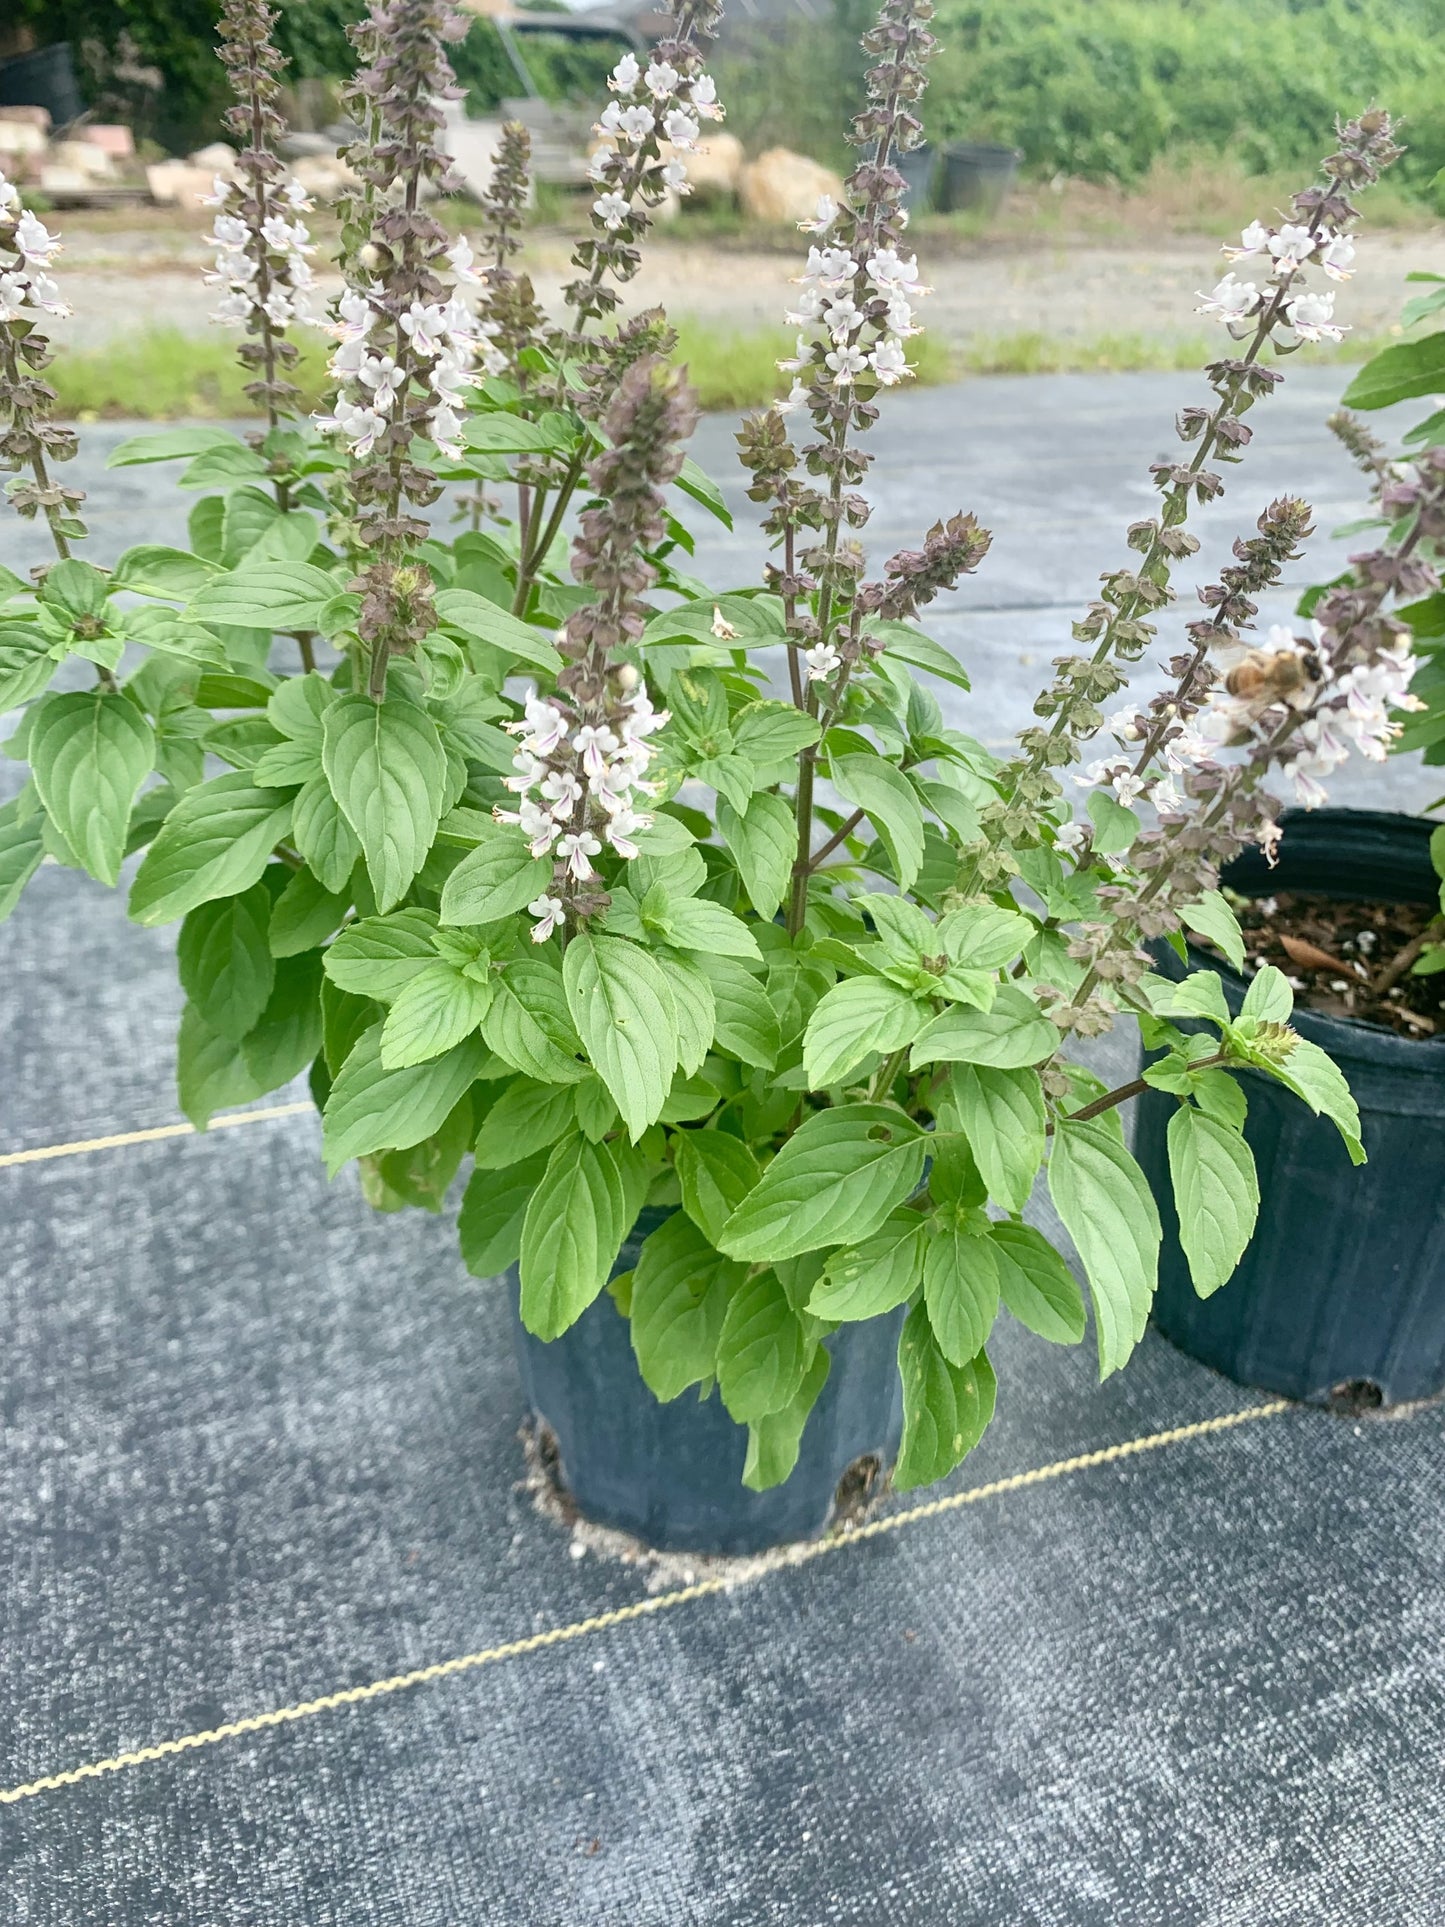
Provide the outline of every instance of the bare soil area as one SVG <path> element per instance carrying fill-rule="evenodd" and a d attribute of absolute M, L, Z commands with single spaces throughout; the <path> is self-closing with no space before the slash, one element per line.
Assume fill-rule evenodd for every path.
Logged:
<path fill-rule="evenodd" d="M 1197 290 L 1209 288 L 1224 269 L 1217 237 L 1164 232 L 1145 240 L 1098 232 L 1102 221 L 1066 228 L 1020 216 L 982 236 L 933 216 L 920 224 L 917 245 L 934 292 L 924 311 L 928 327 L 948 345 L 1027 334 L 1068 342 L 1130 337 L 1167 341 L 1195 339 L 1209 332 L 1194 310 Z M 204 221 L 169 210 L 125 210 L 111 216 L 57 215 L 67 248 L 60 263 L 65 293 L 76 312 L 64 335 L 78 347 L 98 346 L 117 336 L 163 327 L 204 333 L 214 297 L 198 278 L 207 258 Z M 629 310 L 662 302 L 672 313 L 728 330 L 781 328 L 802 253 L 802 236 L 709 231 L 705 223 L 685 219 L 650 242 L 642 271 L 625 293 Z M 1365 233 L 1355 276 L 1339 293 L 1337 311 L 1361 340 L 1389 333 L 1396 326 L 1412 269 L 1445 273 L 1445 224 Z M 555 311 L 569 273 L 568 240 L 559 232 L 542 232 L 530 245 L 527 262 L 544 302 Z"/>

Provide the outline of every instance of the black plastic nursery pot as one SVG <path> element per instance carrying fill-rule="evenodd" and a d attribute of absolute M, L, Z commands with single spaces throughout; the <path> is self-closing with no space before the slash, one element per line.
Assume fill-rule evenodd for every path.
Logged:
<path fill-rule="evenodd" d="M 1022 156 L 1021 151 L 1008 146 L 988 143 L 952 142 L 943 149 L 941 175 L 936 192 L 939 207 L 946 212 L 973 211 L 991 215 L 1000 211 L 1014 181 Z"/>
<path fill-rule="evenodd" d="M 526 1332 L 516 1314 L 520 1288 L 515 1266 L 509 1274 L 519 1366 L 527 1405 L 556 1441 L 559 1481 L 587 1521 L 627 1532 L 658 1550 L 739 1555 L 818 1535 L 828 1526 L 844 1476 L 861 1463 L 860 1472 L 890 1471 L 897 1455 L 903 1421 L 896 1355 L 904 1308 L 892 1316 L 841 1327 L 827 1342 L 831 1355 L 830 1374 L 804 1429 L 798 1463 L 786 1483 L 759 1494 L 741 1485 L 748 1434 L 729 1417 L 715 1388 L 705 1400 L 695 1388 L 665 1405 L 656 1400 L 640 1376 L 630 1342 L 630 1327 L 605 1291 L 560 1338 L 546 1343 Z M 614 1266 L 614 1277 L 635 1267 L 642 1241 L 670 1214 L 664 1209 L 644 1210 Z"/>
<path fill-rule="evenodd" d="M 1153 1321 L 1172 1344 L 1238 1382 L 1306 1401 L 1351 1409 L 1404 1403 L 1445 1392 L 1445 1039 L 1413 1040 L 1382 1026 L 1297 1008 L 1292 1023 L 1340 1064 L 1359 1106 L 1368 1163 L 1353 1169 L 1334 1127 L 1283 1088 L 1258 1073 L 1242 1073 L 1249 1104 L 1246 1136 L 1256 1159 L 1262 1196 L 1259 1224 L 1234 1278 L 1205 1301 L 1195 1294 L 1178 1240 L 1167 1161 L 1166 1130 L 1176 1100 L 1152 1089 L 1139 1099 L 1136 1153 L 1152 1185 L 1166 1230 Z M 1436 903 L 1440 886 L 1429 859 L 1430 821 L 1391 813 L 1322 810 L 1286 813 L 1277 867 L 1270 871 L 1258 851 L 1247 854 L 1224 873 L 1227 886 L 1252 897 L 1299 891 L 1346 900 Z M 1247 981 L 1210 956 L 1191 950 L 1190 967 L 1217 969 L 1232 1011 L 1242 1003 Z M 1176 953 L 1161 943 L 1157 968 L 1177 978 L 1185 973 Z"/>

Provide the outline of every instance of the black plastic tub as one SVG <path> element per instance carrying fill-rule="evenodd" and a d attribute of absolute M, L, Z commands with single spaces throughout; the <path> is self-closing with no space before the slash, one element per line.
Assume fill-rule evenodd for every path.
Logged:
<path fill-rule="evenodd" d="M 938 191 L 938 204 L 943 211 L 975 211 L 993 215 L 1000 210 L 1017 173 L 1021 152 L 1011 147 L 986 143 L 954 142 L 943 148 L 941 175 Z"/>
<path fill-rule="evenodd" d="M 1174 1345 L 1239 1383 L 1338 1408 L 1363 1409 L 1431 1397 L 1445 1391 L 1445 1039 L 1412 1040 L 1381 1026 L 1300 1009 L 1292 1020 L 1300 1033 L 1326 1050 L 1343 1069 L 1360 1108 L 1368 1164 L 1353 1169 L 1335 1129 L 1282 1087 L 1254 1072 L 1241 1074 L 1250 1105 L 1246 1133 L 1258 1166 L 1262 1198 L 1259 1226 L 1234 1278 L 1205 1301 L 1196 1297 L 1177 1239 L 1165 1135 L 1175 1099 L 1154 1090 L 1139 1098 L 1136 1152 L 1157 1197 L 1166 1232 L 1153 1322 Z M 1226 870 L 1225 883 L 1248 896 L 1308 891 L 1341 899 L 1435 903 L 1440 885 L 1428 857 L 1432 822 L 1390 813 L 1323 810 L 1287 813 L 1277 868 L 1253 851 Z M 1217 969 L 1232 1011 L 1242 1002 L 1247 981 L 1211 957 L 1191 950 L 1191 967 Z M 1159 945 L 1158 968 L 1178 978 L 1184 969 L 1169 946 Z"/>
<path fill-rule="evenodd" d="M 841 1480 L 861 1460 L 880 1471 L 892 1470 L 903 1424 L 896 1352 L 905 1307 L 892 1316 L 841 1327 L 829 1340 L 831 1372 L 804 1431 L 798 1463 L 787 1482 L 760 1494 L 742 1486 L 748 1432 L 730 1419 L 715 1388 L 705 1401 L 692 1389 L 664 1406 L 655 1399 L 638 1373 L 628 1326 L 605 1291 L 561 1338 L 546 1344 L 525 1331 L 516 1312 L 520 1287 L 515 1266 L 509 1275 L 519 1364 L 528 1407 L 556 1439 L 560 1481 L 586 1520 L 630 1533 L 656 1549 L 742 1555 L 821 1534 L 830 1521 Z M 613 1275 L 634 1267 L 642 1240 L 669 1215 L 665 1210 L 645 1210 L 621 1253 Z"/>
<path fill-rule="evenodd" d="M 61 128 L 75 121 L 85 109 L 77 83 L 70 44 L 62 41 L 0 63 L 0 106 L 28 105 L 48 109 L 53 127 Z"/>
<path fill-rule="evenodd" d="M 939 151 L 929 143 L 925 142 L 905 154 L 896 156 L 894 163 L 905 182 L 903 204 L 910 214 L 926 212 L 934 205 L 935 181 L 938 173 Z"/>

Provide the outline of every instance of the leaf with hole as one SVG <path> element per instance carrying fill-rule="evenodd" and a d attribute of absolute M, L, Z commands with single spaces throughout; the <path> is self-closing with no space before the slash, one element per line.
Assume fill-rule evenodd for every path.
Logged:
<path fill-rule="evenodd" d="M 786 1141 L 757 1184 L 731 1216 L 718 1243 L 730 1255 L 758 1262 L 774 1262 L 837 1243 L 863 1241 L 881 1226 L 886 1216 L 914 1190 L 921 1176 L 925 1154 L 924 1133 L 900 1112 L 883 1105 L 854 1104 L 815 1113 Z"/>
<path fill-rule="evenodd" d="M 911 1297 L 922 1281 L 926 1238 L 924 1220 L 914 1211 L 895 1211 L 872 1237 L 829 1253 L 821 1280 L 813 1289 L 807 1308 L 814 1316 L 834 1322 L 865 1320 L 891 1311 Z"/>

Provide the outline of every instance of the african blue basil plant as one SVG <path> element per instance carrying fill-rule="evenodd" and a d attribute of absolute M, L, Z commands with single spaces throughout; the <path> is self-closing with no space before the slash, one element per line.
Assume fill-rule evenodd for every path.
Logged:
<path fill-rule="evenodd" d="M 1206 370 L 1210 398 L 1178 416 L 1181 455 L 1154 468 L 1159 512 L 1128 530 L 1131 564 L 1107 572 L 1013 756 L 1001 761 L 945 722 L 929 681 L 969 686 L 959 662 L 916 624 L 923 607 L 985 561 L 988 532 L 959 513 L 869 573 L 864 437 L 908 366 L 923 286 L 907 242 L 900 158 L 918 143 L 931 0 L 883 0 L 847 189 L 809 222 L 789 398 L 743 423 L 738 447 L 775 556 L 759 584 L 711 589 L 687 572 L 690 513 L 728 518 L 719 490 L 683 454 L 698 411 L 662 312 L 618 314 L 651 219 L 721 109 L 703 65 L 718 0 L 677 0 L 669 38 L 615 70 L 590 177 L 597 191 L 560 320 L 545 317 L 516 261 L 529 164 L 525 131 L 508 127 L 474 244 L 452 239 L 435 212 L 451 181 L 439 138 L 459 18 L 443 0 L 378 0 L 357 29 L 355 191 L 340 210 L 345 292 L 322 303 L 301 195 L 276 157 L 278 66 L 264 0 L 224 0 L 222 31 L 239 171 L 216 189 L 214 280 L 265 425 L 249 436 L 189 427 L 124 442 L 112 464 L 175 462 L 195 501 L 186 549 L 139 545 L 105 568 L 79 558 L 81 495 L 54 479 L 76 437 L 51 419 L 43 317 L 64 311 L 49 270 L 56 242 L 7 185 L 0 197 L 0 418 L 13 507 L 48 524 L 56 555 L 30 582 L 0 570 L 0 687 L 29 779 L 0 814 L 0 914 L 46 857 L 114 886 L 132 852 L 131 917 L 179 927 L 181 1105 L 196 1124 L 310 1073 L 330 1173 L 357 1159 L 372 1204 L 438 1209 L 470 1157 L 459 1235 L 469 1269 L 490 1278 L 520 1258 L 522 1319 L 542 1339 L 563 1333 L 601 1293 L 643 1205 L 674 1206 L 611 1292 L 656 1396 L 713 1388 L 750 1436 L 746 1479 L 762 1487 L 789 1475 L 840 1324 L 907 1310 L 898 1353 L 906 1420 L 897 1485 L 937 1480 L 977 1442 L 995 1406 L 987 1343 L 1001 1305 L 1046 1340 L 1079 1341 L 1086 1303 L 1069 1263 L 1023 1215 L 1041 1167 L 1091 1293 L 1102 1373 L 1119 1369 L 1144 1333 L 1161 1223 L 1115 1108 L 1142 1085 L 1106 1091 L 1067 1048 L 1128 1014 L 1158 1055 L 1143 1080 L 1178 1097 L 1169 1144 L 1183 1243 L 1201 1293 L 1228 1280 L 1260 1203 L 1238 1068 L 1275 1078 L 1334 1121 L 1358 1162 L 1358 1114 L 1338 1069 L 1292 1030 L 1287 982 L 1266 968 L 1232 1019 L 1216 974 L 1154 975 L 1145 941 L 1199 931 L 1241 966 L 1239 930 L 1216 884 L 1223 859 L 1278 838 L 1272 769 L 1309 801 L 1338 742 L 1379 727 L 1402 632 L 1386 605 L 1419 561 L 1387 550 L 1330 602 L 1317 632 L 1250 652 L 1240 636 L 1310 530 L 1304 501 L 1273 501 L 1211 586 L 1158 695 L 1102 717 L 1151 643 L 1196 541 L 1185 525 L 1251 439 L 1244 415 L 1281 380 L 1276 356 L 1338 330 L 1310 274 L 1349 275 L 1353 193 L 1395 157 L 1387 116 L 1364 114 L 1278 228 L 1255 222 L 1207 306 L 1237 343 Z M 297 415 L 296 334 L 329 332 L 334 395 L 319 419 Z M 1074 816 L 1061 781 L 1102 727 L 1113 745 L 1083 772 L 1087 810 Z M 460 533 L 427 519 L 447 483 L 468 485 Z M 1445 476 L 1420 478 L 1418 512 L 1439 515 Z"/>

